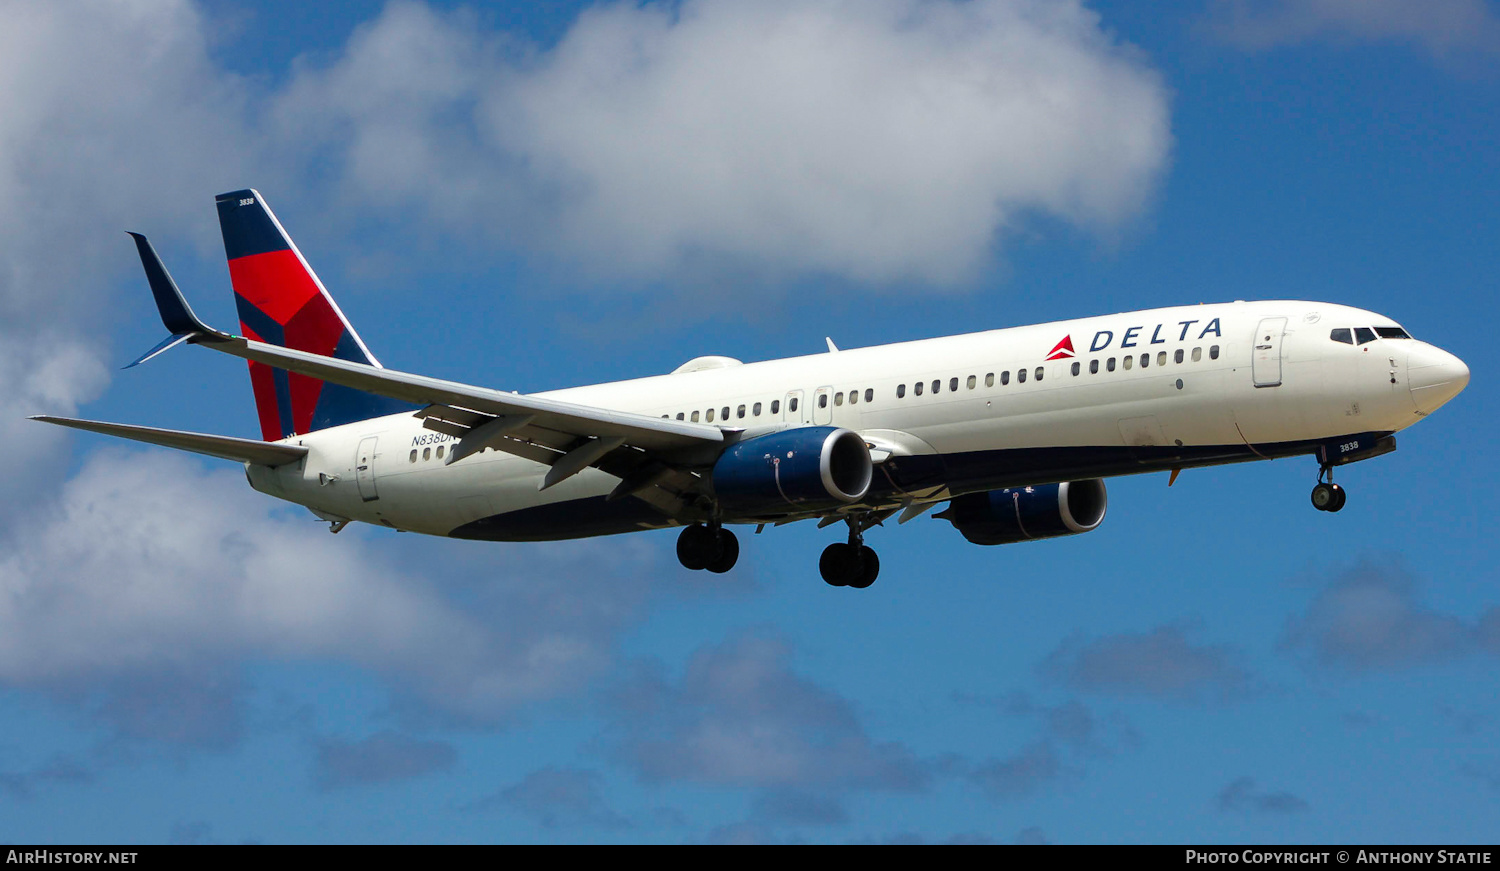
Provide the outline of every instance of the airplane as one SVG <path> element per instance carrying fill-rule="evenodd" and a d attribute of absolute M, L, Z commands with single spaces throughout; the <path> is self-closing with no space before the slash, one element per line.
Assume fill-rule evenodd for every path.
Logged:
<path fill-rule="evenodd" d="M 776 526 L 802 520 L 847 527 L 847 539 L 829 544 L 818 561 L 821 577 L 830 585 L 867 588 L 879 574 L 879 559 L 863 535 L 892 516 L 903 524 L 933 508 L 972 544 L 995 545 L 1086 533 L 1099 527 L 1107 511 L 1105 477 L 1184 469 L 1310 454 L 1319 464 L 1313 507 L 1336 513 L 1348 495 L 1333 479 L 1334 468 L 1394 451 L 1394 433 L 1421 420 L 1465 389 L 1470 371 L 1458 357 L 1413 337 L 1386 315 L 1322 301 L 1246 301 L 1165 308 L 855 349 L 836 348 L 808 356 L 748 363 L 724 356 L 697 356 L 668 374 L 524 395 L 384 369 L 369 350 L 258 192 L 247 188 L 215 198 L 242 335 L 224 333 L 198 319 L 147 238 L 131 232 L 168 338 L 129 365 L 139 365 L 181 342 L 246 359 L 262 433 L 259 440 L 48 416 L 31 419 L 240 462 L 253 489 L 307 507 L 336 533 L 354 521 L 436 536 L 499 541 L 559 540 L 680 526 L 675 552 L 684 568 L 723 574 L 735 565 L 741 548 L 730 525 Z"/>

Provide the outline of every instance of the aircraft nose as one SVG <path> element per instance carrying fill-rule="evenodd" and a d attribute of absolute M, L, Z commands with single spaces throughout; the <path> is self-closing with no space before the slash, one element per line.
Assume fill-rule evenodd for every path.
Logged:
<path fill-rule="evenodd" d="M 1450 400 L 1466 387 L 1470 378 L 1470 371 L 1464 362 L 1451 353 L 1425 343 L 1419 343 L 1411 349 L 1408 362 L 1409 386 L 1415 406 L 1421 414 L 1429 414 Z"/>

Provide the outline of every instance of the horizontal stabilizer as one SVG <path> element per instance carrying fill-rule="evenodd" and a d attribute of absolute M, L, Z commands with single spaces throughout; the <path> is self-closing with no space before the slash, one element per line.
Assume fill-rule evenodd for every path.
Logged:
<path fill-rule="evenodd" d="M 225 459 L 267 466 L 276 466 L 297 461 L 309 453 L 305 446 L 268 443 L 258 440 L 195 433 L 148 427 L 37 415 L 29 419 Z"/>

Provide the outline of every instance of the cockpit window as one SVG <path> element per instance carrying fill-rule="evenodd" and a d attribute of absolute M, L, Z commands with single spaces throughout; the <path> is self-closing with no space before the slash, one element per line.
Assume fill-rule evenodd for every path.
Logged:
<path fill-rule="evenodd" d="M 1336 328 L 1331 330 L 1330 337 L 1332 341 L 1348 344 L 1353 344 L 1352 332 L 1350 328 Z"/>
<path fill-rule="evenodd" d="M 1374 341 L 1376 337 L 1374 332 L 1370 328 L 1364 327 L 1355 328 L 1355 334 L 1358 344 L 1362 345 L 1366 343 Z"/>
<path fill-rule="evenodd" d="M 1411 336 L 1403 329 L 1399 327 L 1376 327 L 1375 331 L 1380 338 L 1387 339 L 1411 339 Z"/>

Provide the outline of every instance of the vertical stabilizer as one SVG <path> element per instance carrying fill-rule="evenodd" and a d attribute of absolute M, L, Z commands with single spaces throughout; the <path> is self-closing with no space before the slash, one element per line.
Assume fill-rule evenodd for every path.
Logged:
<path fill-rule="evenodd" d="M 241 329 L 249 339 L 372 366 L 380 366 L 257 191 L 244 190 L 218 195 L 216 202 Z M 267 441 L 412 409 L 410 405 L 253 362 L 248 365 L 263 437 Z"/>

